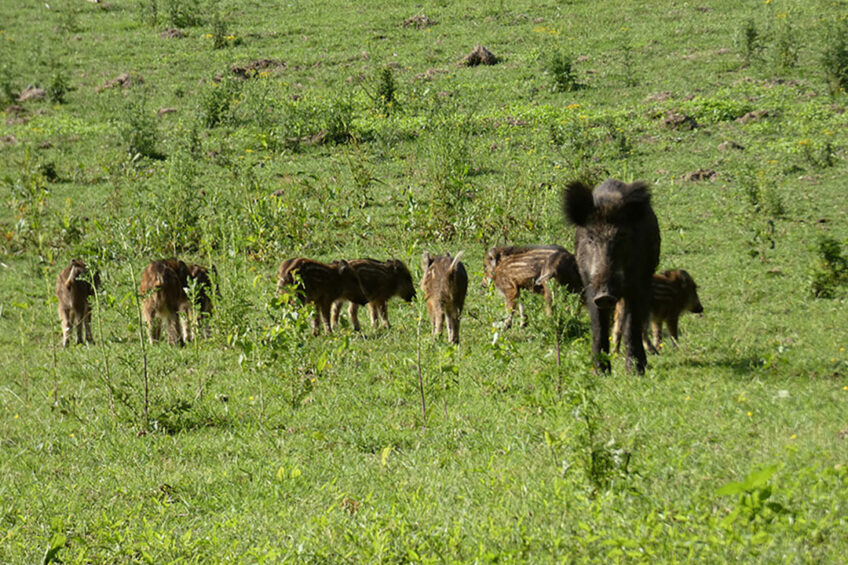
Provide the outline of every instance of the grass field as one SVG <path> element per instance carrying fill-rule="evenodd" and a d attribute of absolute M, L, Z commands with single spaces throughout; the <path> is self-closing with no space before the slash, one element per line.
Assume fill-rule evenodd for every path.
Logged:
<path fill-rule="evenodd" d="M 673 562 L 841 563 L 848 547 L 848 173 L 848 3 L 815 0 L 564 2 L 288 2 L 177 0 L 90 1 L 0 2 L 0 385 L 0 563 Z M 575 177 L 595 183 L 609 177 L 649 182 L 662 234 L 661 269 L 684 268 L 696 279 L 706 315 L 683 317 L 681 347 L 652 357 L 644 377 L 625 373 L 623 359 L 614 356 L 611 376 L 592 374 L 588 318 L 575 297 L 557 292 L 555 317 L 546 317 L 541 296 L 524 296 L 530 324 L 503 330 L 503 297 L 482 283 L 484 251 L 492 245 L 556 243 L 573 250 L 573 230 L 561 218 L 561 191 Z M 459 348 L 431 338 L 424 300 L 389 302 L 391 327 L 311 337 L 310 312 L 279 303 L 275 272 L 284 257 L 403 259 L 419 281 L 421 253 L 461 252 L 471 278 Z M 180 348 L 146 343 L 138 309 L 138 279 L 149 260 L 173 256 L 216 267 L 219 290 L 210 335 Z M 96 344 L 63 349 L 54 293 L 56 276 L 76 256 L 102 274 L 92 321 Z M 459 60 L 480 44 L 499 58 L 497 65 L 466 67 Z"/>

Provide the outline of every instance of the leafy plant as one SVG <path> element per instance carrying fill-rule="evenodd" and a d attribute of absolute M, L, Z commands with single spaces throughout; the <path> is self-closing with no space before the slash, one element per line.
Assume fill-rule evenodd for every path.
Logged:
<path fill-rule="evenodd" d="M 394 78 L 392 67 L 386 66 L 380 70 L 376 91 L 376 102 L 378 109 L 387 115 L 391 113 L 397 108 L 397 99 L 396 101 L 397 87 Z"/>
<path fill-rule="evenodd" d="M 785 514 L 789 511 L 780 503 L 770 499 L 774 493 L 773 488 L 769 483 L 777 469 L 777 465 L 773 465 L 750 472 L 742 482 L 730 482 L 721 487 L 716 493 L 720 496 L 737 496 L 737 505 L 722 521 L 722 526 L 729 527 L 740 517 L 746 520 L 748 524 L 755 523 L 768 523 L 778 516 Z"/>
<path fill-rule="evenodd" d="M 832 94 L 848 92 L 848 22 L 843 19 L 826 27 L 823 52 L 821 56 L 821 62 Z"/>
<path fill-rule="evenodd" d="M 742 25 L 737 35 L 737 43 L 741 50 L 743 59 L 745 66 L 749 65 L 753 62 L 760 59 L 764 48 L 764 42 L 763 37 L 757 28 L 755 21 L 749 17 Z"/>
<path fill-rule="evenodd" d="M 161 159 L 165 156 L 157 150 L 158 135 L 155 121 L 151 113 L 147 111 L 145 98 L 134 98 L 125 106 L 122 121 L 119 125 L 120 132 L 129 154 L 133 160 L 143 157 L 154 159 Z"/>
<path fill-rule="evenodd" d="M 580 85 L 578 83 L 577 75 L 573 65 L 573 61 L 571 56 L 560 51 L 555 51 L 546 64 L 546 72 L 551 76 L 553 83 L 553 90 L 557 92 L 570 92 L 578 89 Z"/>
<path fill-rule="evenodd" d="M 203 22 L 201 16 L 202 11 L 198 0 L 167 0 L 167 12 L 171 27 L 177 28 L 183 28 L 196 26 Z"/>
<path fill-rule="evenodd" d="M 62 70 L 56 70 L 53 75 L 49 85 L 46 90 L 48 98 L 55 103 L 60 104 L 65 102 L 65 96 L 71 89 L 71 88 L 66 75 Z"/>
<path fill-rule="evenodd" d="M 841 287 L 848 285 L 848 256 L 843 256 L 841 244 L 834 238 L 827 236 L 821 236 L 818 240 L 816 248 L 816 261 L 809 274 L 809 284 L 812 295 L 817 298 L 834 298 Z"/>
<path fill-rule="evenodd" d="M 219 82 L 212 81 L 201 95 L 198 104 L 199 119 L 205 127 L 212 128 L 227 121 L 230 117 L 230 108 L 242 90 L 242 82 L 231 77 L 227 71 Z"/>

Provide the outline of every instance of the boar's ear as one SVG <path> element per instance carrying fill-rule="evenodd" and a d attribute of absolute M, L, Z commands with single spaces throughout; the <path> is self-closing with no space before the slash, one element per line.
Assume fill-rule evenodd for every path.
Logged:
<path fill-rule="evenodd" d="M 577 226 L 585 226 L 589 216 L 595 210 L 594 201 L 591 188 L 582 181 L 573 181 L 568 184 L 566 189 L 563 194 L 563 212 L 568 222 Z"/>
<path fill-rule="evenodd" d="M 433 260 L 429 252 L 425 251 L 422 256 L 422 261 L 421 265 L 422 269 L 422 277 L 425 275 L 430 265 L 432 264 Z"/>
<path fill-rule="evenodd" d="M 651 196 L 649 188 L 647 184 L 638 180 L 629 186 L 630 190 L 626 197 L 625 204 L 622 209 L 622 219 L 627 222 L 633 223 L 637 223 L 641 221 L 651 207 Z"/>

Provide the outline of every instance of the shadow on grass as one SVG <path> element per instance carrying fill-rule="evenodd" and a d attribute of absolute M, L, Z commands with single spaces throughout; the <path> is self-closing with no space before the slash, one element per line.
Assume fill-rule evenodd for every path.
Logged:
<path fill-rule="evenodd" d="M 729 370 L 735 375 L 742 376 L 761 376 L 767 373 L 763 356 L 748 355 L 738 357 L 724 356 L 713 359 L 689 358 L 679 360 L 676 365 L 686 367 L 701 369 L 711 368 Z"/>

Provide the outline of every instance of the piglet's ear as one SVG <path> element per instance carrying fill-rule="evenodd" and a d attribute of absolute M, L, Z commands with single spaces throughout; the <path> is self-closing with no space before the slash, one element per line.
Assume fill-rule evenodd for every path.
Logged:
<path fill-rule="evenodd" d="M 421 264 L 422 270 L 422 276 L 426 273 L 433 260 L 429 252 L 425 251 L 422 256 L 422 260 Z"/>
<path fill-rule="evenodd" d="M 573 181 L 568 184 L 566 189 L 563 194 L 563 212 L 567 222 L 577 226 L 585 226 L 589 217 L 595 208 L 592 189 L 582 181 Z"/>

